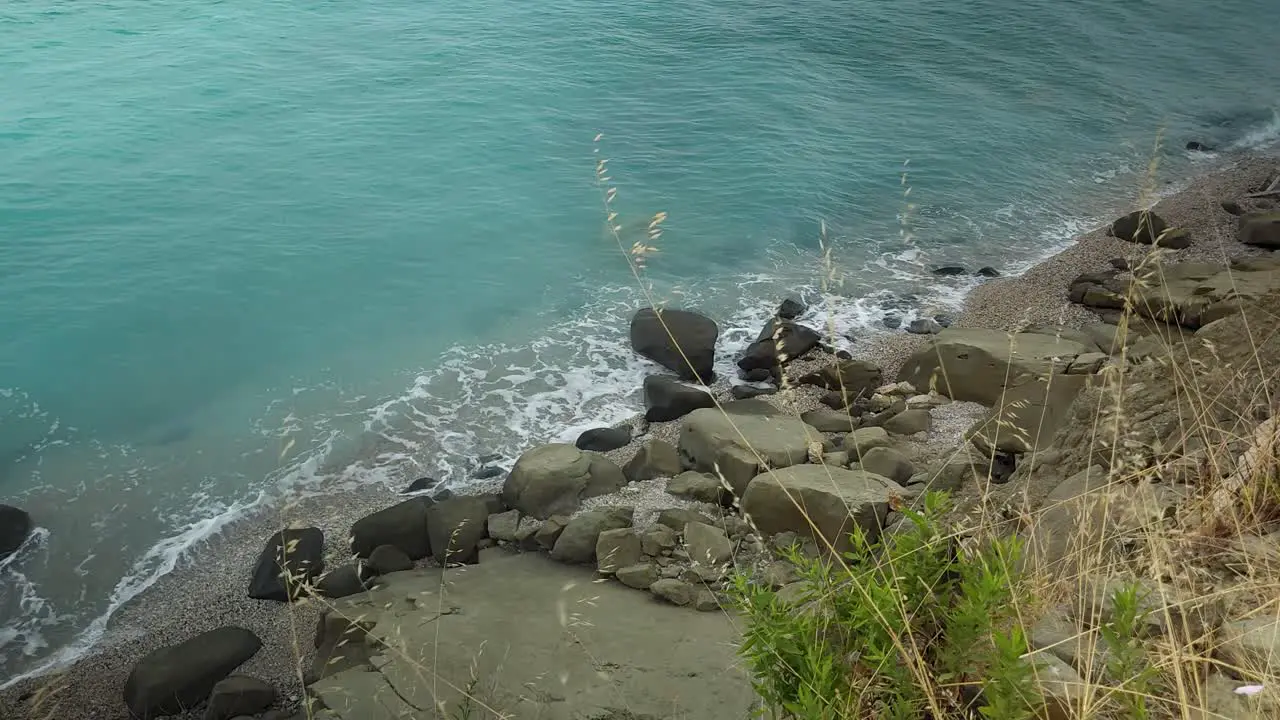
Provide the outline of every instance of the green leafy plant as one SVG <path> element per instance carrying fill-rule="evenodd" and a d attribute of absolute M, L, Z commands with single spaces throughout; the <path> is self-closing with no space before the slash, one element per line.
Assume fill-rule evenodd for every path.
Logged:
<path fill-rule="evenodd" d="M 1159 676 L 1157 669 L 1149 663 L 1141 638 L 1148 614 L 1145 593 L 1137 581 L 1126 583 L 1111 594 L 1111 619 L 1100 627 L 1100 633 L 1108 652 L 1106 667 L 1108 676 L 1121 683 L 1116 692 L 1116 697 L 1126 716 L 1138 720 L 1145 720 L 1151 716 L 1148 701 L 1156 687 Z"/>
<path fill-rule="evenodd" d="M 784 554 L 798 569 L 807 589 L 802 594 L 780 593 L 740 575 L 734 579 L 733 598 L 748 621 L 740 651 L 752 673 L 754 686 L 763 703 L 762 716 L 800 720 L 830 720 L 865 717 L 906 719 L 980 716 L 994 720 L 1027 720 L 1042 706 L 1033 668 L 1025 659 L 1027 640 L 1014 615 L 1022 581 L 1014 569 L 1022 549 L 1015 539 L 999 539 L 968 547 L 942 531 L 940 521 L 950 507 L 946 494 L 928 493 L 917 510 L 902 508 L 906 525 L 880 540 L 858 529 L 851 535 L 852 549 L 839 561 L 805 558 L 795 548 Z"/>

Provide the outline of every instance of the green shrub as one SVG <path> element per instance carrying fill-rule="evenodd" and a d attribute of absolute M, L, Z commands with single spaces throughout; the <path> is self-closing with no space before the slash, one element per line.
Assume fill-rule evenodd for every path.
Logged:
<path fill-rule="evenodd" d="M 940 520 L 949 508 L 947 495 L 929 492 L 919 510 L 903 509 L 907 525 L 877 543 L 860 530 L 852 534 L 853 548 L 840 562 L 802 557 L 794 547 L 787 555 L 807 585 L 801 596 L 786 598 L 740 574 L 735 580 L 732 595 L 747 622 L 741 649 L 768 717 L 802 720 L 833 720 L 865 717 L 907 719 L 980 716 L 994 720 L 1020 720 L 1033 717 L 1041 702 L 1032 667 L 1024 658 L 1028 642 L 1014 615 L 1025 584 L 1014 569 L 1022 549 L 1017 539 L 1001 539 L 969 548 L 941 530 Z"/>

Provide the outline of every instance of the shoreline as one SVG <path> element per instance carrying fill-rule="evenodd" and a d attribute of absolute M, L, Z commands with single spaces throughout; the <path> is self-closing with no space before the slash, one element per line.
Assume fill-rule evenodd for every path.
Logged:
<path fill-rule="evenodd" d="M 325 562 L 333 568 L 349 560 L 346 537 L 353 520 L 404 498 L 377 485 L 358 492 L 310 496 L 271 510 L 265 509 L 227 525 L 218 536 L 196 549 L 175 569 L 115 613 L 100 644 L 60 671 L 19 683 L 0 693 L 0 717 L 20 717 L 18 699 L 44 685 L 63 686 L 58 711 L 69 717 L 112 718 L 128 716 L 120 700 L 120 689 L 134 662 L 149 650 L 183 640 L 198 632 L 228 623 L 254 630 L 264 641 L 263 649 L 240 669 L 275 685 L 285 700 L 302 698 L 295 655 L 299 650 L 305 664 L 319 607 L 315 602 L 283 605 L 247 599 L 245 592 L 249 573 L 266 537 L 282 522 L 302 522 L 325 530 Z M 1076 327 L 1098 318 L 1093 312 L 1068 301 L 1068 284 L 1079 274 L 1107 268 L 1112 258 L 1134 256 L 1147 248 L 1107 236 L 1105 226 L 1078 237 L 1062 250 L 1031 267 L 1021 275 L 994 279 L 976 287 L 966 297 L 955 326 L 1010 330 L 1030 324 L 1057 324 Z M 1235 218 L 1222 211 L 1217 203 L 1248 191 L 1277 167 L 1275 155 L 1250 151 L 1231 164 L 1199 176 L 1152 207 L 1173 225 L 1189 230 L 1195 242 L 1187 249 L 1169 253 L 1171 260 L 1228 260 L 1230 256 L 1246 254 L 1234 239 Z M 853 356 L 876 361 L 884 369 L 886 381 L 897 375 L 898 367 L 929 338 L 900 332 L 880 334 L 853 344 Z M 671 439 L 680 421 L 652 424 L 648 432 L 608 456 L 622 464 L 651 438 Z M 777 396 L 799 413 L 816 406 L 820 393 L 802 392 Z M 798 363 L 820 362 L 829 356 L 819 353 Z M 467 489 L 484 493 L 484 482 Z"/>

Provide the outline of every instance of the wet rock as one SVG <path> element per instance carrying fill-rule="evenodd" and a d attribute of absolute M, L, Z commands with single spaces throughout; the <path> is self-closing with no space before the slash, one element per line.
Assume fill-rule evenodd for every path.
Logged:
<path fill-rule="evenodd" d="M 607 452 L 624 447 L 631 442 L 631 430 L 628 426 L 618 428 L 595 428 L 587 430 L 580 434 L 575 443 L 575 447 L 584 451 Z"/>
<path fill-rule="evenodd" d="M 769 381 L 773 378 L 773 374 L 769 368 L 754 368 L 750 370 L 744 371 L 740 373 L 743 379 L 748 382 L 765 382 Z"/>
<path fill-rule="evenodd" d="M 807 354 L 819 344 L 821 336 L 817 331 L 802 325 L 786 321 L 770 320 L 763 329 L 756 340 L 747 349 L 737 364 L 741 370 L 766 369 L 771 371 L 778 366 L 786 364 Z"/>
<path fill-rule="evenodd" d="M 25 511 L 9 505 L 0 504 L 0 559 L 4 559 L 21 547 L 31 533 L 32 527 L 32 522 L 29 514 Z"/>
<path fill-rule="evenodd" d="M 708 384 L 714 380 L 713 364 L 718 328 L 714 321 L 700 314 L 684 310 L 643 308 L 633 317 L 630 328 L 630 343 L 636 352 L 677 373 L 681 379 Z"/>
<path fill-rule="evenodd" d="M 826 366 L 815 372 L 800 378 L 799 383 L 813 385 L 834 391 L 843 391 L 852 396 L 867 394 L 872 390 L 881 385 L 882 372 L 879 366 L 868 360 L 842 360 L 830 365 Z"/>
<path fill-rule="evenodd" d="M 481 480 L 489 479 L 497 477 L 503 474 L 502 468 L 494 466 L 481 467 L 472 474 L 472 479 Z"/>
<path fill-rule="evenodd" d="M 249 584 L 248 594 L 250 598 L 285 602 L 304 595 L 306 589 L 324 570 L 323 552 L 324 540 L 322 531 L 317 528 L 299 528 L 279 531 L 271 536 L 259 556 Z"/>
<path fill-rule="evenodd" d="M 931 271 L 934 276 L 956 276 L 965 274 L 967 272 L 964 267 L 955 265 L 948 265 L 935 268 Z"/>
<path fill-rule="evenodd" d="M 1193 152 L 1209 152 L 1213 150 L 1212 147 L 1204 143 L 1197 141 L 1188 141 L 1185 146 L 1185 150 Z"/>
<path fill-rule="evenodd" d="M 646 411 L 645 418 L 650 422 L 664 422 L 678 419 L 700 408 L 710 408 L 715 406 L 715 401 L 712 395 L 703 388 L 692 386 L 666 376 L 650 375 L 644 379 L 644 394 Z"/>
<path fill-rule="evenodd" d="M 793 298 L 787 298 L 782 301 L 776 313 L 777 317 L 786 320 L 793 320 L 803 315 L 807 308 L 804 303 L 797 299 Z"/>
<path fill-rule="evenodd" d="M 902 317 L 894 314 L 887 314 L 881 318 L 881 322 L 884 327 L 888 329 L 897 329 L 901 327 L 902 323 Z"/>
<path fill-rule="evenodd" d="M 1001 273 L 993 267 L 989 266 L 985 266 L 977 270 L 975 274 L 982 277 L 991 278 L 1001 277 Z"/>
<path fill-rule="evenodd" d="M 430 477 L 420 477 L 415 480 L 400 493 L 404 494 L 411 494 L 420 492 L 424 492 L 437 486 L 438 481 Z"/>

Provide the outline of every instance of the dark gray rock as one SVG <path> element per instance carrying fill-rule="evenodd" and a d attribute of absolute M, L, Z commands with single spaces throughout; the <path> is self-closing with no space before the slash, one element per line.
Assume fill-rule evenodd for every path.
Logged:
<path fill-rule="evenodd" d="M 783 300 L 776 312 L 777 317 L 786 320 L 793 320 L 803 315 L 807 308 L 805 304 L 799 300 L 794 298 L 788 298 Z"/>
<path fill-rule="evenodd" d="M 892 314 L 886 314 L 881 321 L 883 326 L 888 329 L 897 329 L 901 327 L 902 323 L 902 319 L 900 316 Z"/>
<path fill-rule="evenodd" d="M 954 319 L 950 315 L 942 314 L 938 314 L 933 317 L 933 319 L 940 327 L 945 328 L 949 327 L 954 323 Z"/>
<path fill-rule="evenodd" d="M 767 368 L 755 368 L 751 370 L 741 372 L 742 379 L 748 382 L 766 382 L 773 379 L 773 374 L 771 370 Z"/>
<path fill-rule="evenodd" d="M 965 274 L 967 272 L 964 267 L 955 265 L 940 266 L 932 270 L 932 274 L 939 276 L 956 276 Z"/>
<path fill-rule="evenodd" d="M 905 331 L 912 334 L 929 335 L 939 333 L 944 329 L 938 322 L 930 318 L 918 318 L 910 322 Z"/>
<path fill-rule="evenodd" d="M 1233 200 L 1226 200 L 1221 202 L 1221 206 L 1224 211 L 1234 216 L 1239 216 L 1244 214 L 1244 210 L 1239 203 Z"/>
<path fill-rule="evenodd" d="M 1185 147 L 1187 151 L 1196 152 L 1209 152 L 1213 150 L 1212 146 L 1196 141 L 1189 141 Z"/>
<path fill-rule="evenodd" d="M 367 566 L 370 571 L 378 575 L 409 570 L 413 568 L 413 561 L 399 548 L 393 545 L 385 545 L 375 548 L 368 559 Z"/>
<path fill-rule="evenodd" d="M 628 482 L 641 482 L 660 477 L 673 477 L 684 470 L 677 449 L 671 444 L 661 440 L 654 439 L 642 447 L 637 453 L 623 468 L 623 473 Z"/>
<path fill-rule="evenodd" d="M 396 545 L 413 560 L 421 559 L 430 553 L 426 516 L 427 510 L 435 501 L 428 498 L 415 498 L 397 504 L 364 517 L 354 523 L 351 530 L 352 550 L 357 556 L 366 558 L 379 545 Z"/>
<path fill-rule="evenodd" d="M 993 267 L 989 266 L 984 266 L 975 272 L 975 275 L 988 278 L 993 278 L 1000 277 L 1001 273 Z"/>
<path fill-rule="evenodd" d="M 269 683 L 247 675 L 231 675 L 213 686 L 204 715 L 204 720 L 229 720 L 238 716 L 252 715 L 266 711 L 276 701 L 276 691 Z"/>
<path fill-rule="evenodd" d="M 29 514 L 25 511 L 9 505 L 0 504 L 0 559 L 4 559 L 21 547 L 31 533 L 32 527 L 32 522 Z"/>
<path fill-rule="evenodd" d="M 473 564 L 478 562 L 478 542 L 487 536 L 487 521 L 491 508 L 485 497 L 479 496 L 460 496 L 435 504 L 426 510 L 427 532 L 433 557 L 442 564 L 451 563 L 462 563 Z"/>
<path fill-rule="evenodd" d="M 650 422 L 662 422 L 678 419 L 700 408 L 714 407 L 715 401 L 711 394 L 702 388 L 688 385 L 666 376 L 650 375 L 644 379 L 644 391 L 646 410 L 645 418 Z"/>
<path fill-rule="evenodd" d="M 144 657 L 136 664 L 127 679 L 123 692 L 124 701 L 135 718 L 142 720 L 177 714 L 202 702 L 208 697 L 216 684 L 257 653 L 263 643 L 252 631 L 237 627 L 222 627 L 195 636 L 177 645 L 157 649 Z"/>
<path fill-rule="evenodd" d="M 324 536 L 319 528 L 283 529 L 271 536 L 259 556 L 251 577 L 248 592 L 250 598 L 285 602 L 304 595 L 306 587 L 323 572 L 324 565 L 323 556 Z"/>
<path fill-rule="evenodd" d="M 501 467 L 491 466 L 487 466 L 479 469 L 472 474 L 472 479 L 483 480 L 501 476 L 504 472 Z"/>
<path fill-rule="evenodd" d="M 632 526 L 633 509 L 628 507 L 616 507 L 607 509 L 589 510 L 570 520 L 555 542 L 550 554 L 551 558 L 566 563 L 589 563 L 595 561 L 597 544 L 601 533 L 610 530 L 628 528 Z"/>
<path fill-rule="evenodd" d="M 684 310 L 643 308 L 633 317 L 630 328 L 630 343 L 636 352 L 677 373 L 681 379 L 709 384 L 715 379 L 713 369 L 715 346 L 718 336 L 718 328 L 715 322 L 700 314 Z"/>
<path fill-rule="evenodd" d="M 318 581 L 316 585 L 317 591 L 324 597 L 336 599 L 349 596 L 369 589 L 369 578 L 365 578 L 355 563 L 348 563 L 324 574 Z"/>
<path fill-rule="evenodd" d="M 624 447 L 631 442 L 631 431 L 629 427 L 622 427 L 618 428 L 593 428 L 585 431 L 577 438 L 575 445 L 578 449 L 586 451 L 607 452 Z"/>
<path fill-rule="evenodd" d="M 439 481 L 430 477 L 422 477 L 415 480 L 400 493 L 404 494 L 409 494 L 427 491 L 435 487 Z"/>
<path fill-rule="evenodd" d="M 818 346 L 821 336 L 817 331 L 802 325 L 786 321 L 770 320 L 761 331 L 756 340 L 747 349 L 737 364 L 741 370 L 765 369 L 771 371 L 775 368 L 800 358 Z"/>
<path fill-rule="evenodd" d="M 1110 265 L 1117 270 L 1122 272 L 1126 272 L 1130 270 L 1130 264 L 1127 258 L 1118 257 L 1116 258 L 1112 258 L 1109 262 Z"/>
<path fill-rule="evenodd" d="M 1119 239 L 1146 245 L 1153 245 L 1169 228 L 1168 224 L 1159 216 L 1153 212 L 1145 210 L 1138 210 L 1121 217 L 1114 221 L 1110 227 L 1110 234 Z"/>
<path fill-rule="evenodd" d="M 771 387 L 758 387 L 751 385 L 741 384 L 730 387 L 730 393 L 731 397 L 736 400 L 741 400 L 768 395 L 775 394 L 778 392 L 777 388 Z"/>

